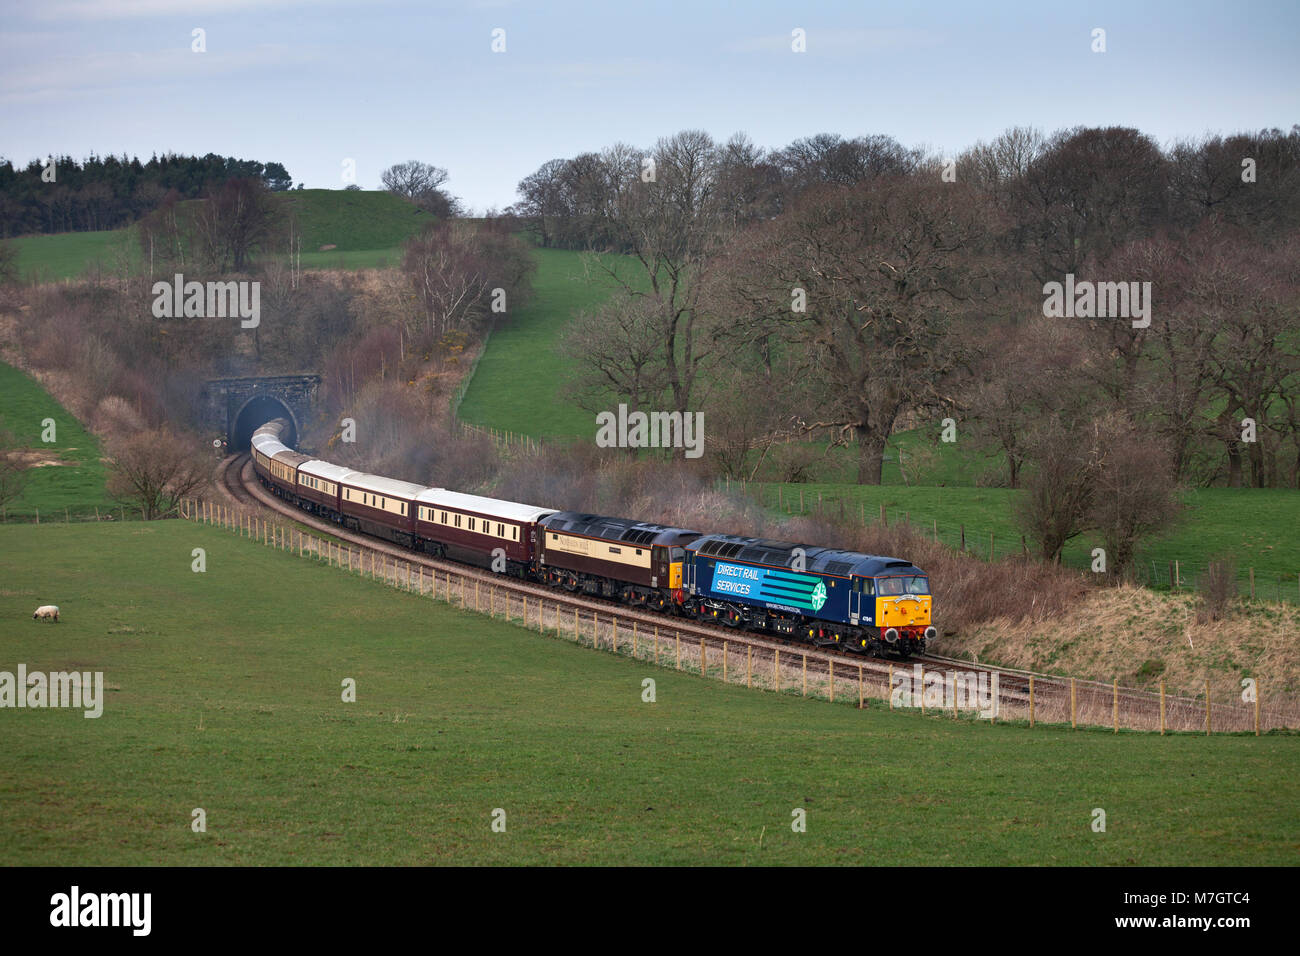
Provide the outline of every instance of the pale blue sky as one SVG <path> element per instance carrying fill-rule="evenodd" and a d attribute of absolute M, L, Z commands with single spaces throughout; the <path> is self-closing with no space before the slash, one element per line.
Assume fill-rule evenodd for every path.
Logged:
<path fill-rule="evenodd" d="M 949 154 L 1011 126 L 1132 125 L 1167 143 L 1180 137 L 1300 123 L 1300 2 L 1119 2 L 1113 3 L 885 2 L 454 2 L 387 0 L 0 0 L 0 155 L 20 163 L 51 153 L 217 153 L 281 163 L 308 187 L 341 188 L 342 162 L 353 158 L 360 186 L 376 189 L 383 167 L 412 157 L 448 168 L 448 188 L 477 209 L 513 202 L 515 183 L 545 161 L 622 141 L 641 147 L 683 128 L 702 128 L 723 139 L 740 130 L 767 148 L 820 132 L 880 133 Z M 191 29 L 206 29 L 207 53 L 191 52 Z M 807 53 L 790 51 L 791 29 L 807 31 Z M 1090 51 L 1095 26 L 1107 30 L 1107 53 Z M 506 53 L 491 52 L 492 29 L 506 30 Z"/>

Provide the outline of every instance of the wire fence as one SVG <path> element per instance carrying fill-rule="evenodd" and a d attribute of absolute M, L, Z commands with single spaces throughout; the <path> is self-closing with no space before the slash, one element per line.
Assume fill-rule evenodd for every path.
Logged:
<path fill-rule="evenodd" d="M 1034 556 L 1026 536 L 969 527 L 964 524 L 940 527 L 937 519 L 913 521 L 910 512 L 889 514 L 883 503 L 877 511 L 868 509 L 863 501 L 851 506 L 840 496 L 826 497 L 820 492 L 788 489 L 781 485 L 719 479 L 719 489 L 749 497 L 763 506 L 789 514 L 849 518 L 856 516 L 864 525 L 872 521 L 905 523 L 914 531 L 952 548 L 986 560 Z M 1130 571 L 1131 580 L 1151 589 L 1173 591 L 1199 591 L 1210 570 L 1208 564 L 1187 563 L 1180 560 L 1158 560 L 1141 555 Z M 1284 574 L 1275 570 L 1264 571 L 1249 566 L 1235 569 L 1237 596 L 1263 601 L 1300 603 L 1300 571 Z M 1091 565 L 1068 559 L 1066 564 L 1087 569 Z"/>
<path fill-rule="evenodd" d="M 132 506 L 121 505 L 107 506 L 103 508 L 96 507 L 89 510 L 80 507 L 76 509 L 68 508 L 11 512 L 7 510 L 0 510 L 0 524 L 56 524 L 137 521 L 144 520 L 144 515 L 141 510 Z"/>

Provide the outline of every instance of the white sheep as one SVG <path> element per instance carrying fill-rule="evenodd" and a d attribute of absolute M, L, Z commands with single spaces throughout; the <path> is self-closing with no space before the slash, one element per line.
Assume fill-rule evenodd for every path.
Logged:
<path fill-rule="evenodd" d="M 45 605 L 37 608 L 33 615 L 33 620 L 51 620 L 58 624 L 60 611 L 59 606 L 49 605 Z"/>

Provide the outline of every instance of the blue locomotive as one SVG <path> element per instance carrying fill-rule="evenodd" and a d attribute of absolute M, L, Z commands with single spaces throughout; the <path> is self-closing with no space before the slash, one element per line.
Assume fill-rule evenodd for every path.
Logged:
<path fill-rule="evenodd" d="M 887 651 L 906 656 L 924 651 L 926 641 L 934 637 L 928 575 L 906 560 L 750 537 L 717 534 L 701 536 L 685 546 L 681 607 L 687 615 L 714 619 L 733 627 L 759 628 L 825 645 L 841 645 L 860 652 L 882 655 Z"/>

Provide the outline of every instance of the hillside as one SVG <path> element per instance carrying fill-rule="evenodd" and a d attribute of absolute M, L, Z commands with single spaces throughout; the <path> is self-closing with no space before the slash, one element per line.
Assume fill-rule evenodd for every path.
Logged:
<path fill-rule="evenodd" d="M 64 520 L 65 510 L 74 515 L 92 514 L 97 507 L 102 512 L 115 507 L 105 492 L 105 469 L 102 461 L 99 441 L 37 382 L 20 370 L 0 361 L 0 426 L 11 433 L 31 464 L 30 477 L 22 495 L 6 509 L 8 517 L 32 521 L 38 512 L 47 520 Z M 56 441 L 48 444 L 41 439 L 46 418 L 54 419 Z"/>
<path fill-rule="evenodd" d="M 400 245 L 419 230 L 429 215 L 385 191 L 360 191 L 313 189 L 278 193 L 292 207 L 302 230 L 302 264 L 309 268 L 371 268 L 400 262 Z M 139 246 L 134 226 L 116 230 L 19 237 L 11 240 L 18 251 L 19 272 L 24 278 L 50 280 L 77 277 L 96 267 L 111 272 L 119 269 L 124 259 L 137 269 L 140 263 Z M 197 200 L 179 204 L 182 210 Z"/>
<path fill-rule="evenodd" d="M 206 527 L 174 521 L 140 525 L 0 527 L 0 618 L 10 622 L 4 669 L 103 671 L 107 691 L 102 717 L 90 721 L 74 710 L 0 710 L 0 852 L 14 865 L 545 864 L 807 865 L 812 864 L 1285 864 L 1293 859 L 1300 758 L 1294 736 L 1168 736 L 982 724 L 745 690 L 588 649 L 377 585 Z M 62 605 L 61 625 L 31 622 L 31 608 L 48 600 Z M 1090 813 L 1104 806 L 1112 824 L 1104 837 L 1090 832 Z M 808 811 L 807 833 L 790 831 L 794 808 Z M 342 703 L 340 687 L 349 676 L 356 681 L 357 702 Z M 312 594 L 310 620 L 285 594 Z M 192 809 L 206 811 L 207 833 L 190 831 Z M 657 703 L 642 703 L 642 680 L 657 681 Z M 206 549 L 206 572 L 190 570 L 195 547 Z M 489 829 L 495 807 L 506 812 L 506 833 Z"/>

